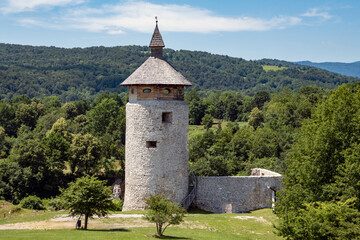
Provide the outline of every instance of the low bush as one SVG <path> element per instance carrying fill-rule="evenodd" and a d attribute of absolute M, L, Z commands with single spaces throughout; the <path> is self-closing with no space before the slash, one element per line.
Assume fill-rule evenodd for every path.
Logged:
<path fill-rule="evenodd" d="M 24 198 L 20 201 L 20 205 L 22 208 L 38 210 L 42 210 L 45 209 L 45 208 L 42 201 L 39 197 L 35 196 L 29 196 Z"/>
<path fill-rule="evenodd" d="M 123 203 L 124 202 L 120 199 L 116 200 L 113 200 L 114 206 L 115 206 L 114 211 L 122 211 Z"/>

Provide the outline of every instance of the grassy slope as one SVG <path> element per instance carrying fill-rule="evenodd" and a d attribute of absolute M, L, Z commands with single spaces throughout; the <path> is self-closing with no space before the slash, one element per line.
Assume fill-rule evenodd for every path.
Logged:
<path fill-rule="evenodd" d="M 273 65 L 262 65 L 263 69 L 263 70 L 267 72 L 271 70 L 272 71 L 277 71 L 287 69 L 287 67 L 280 67 Z"/>

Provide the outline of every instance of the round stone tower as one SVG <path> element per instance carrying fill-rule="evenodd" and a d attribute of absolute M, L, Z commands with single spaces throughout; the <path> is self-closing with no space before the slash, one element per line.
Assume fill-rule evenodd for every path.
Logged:
<path fill-rule="evenodd" d="M 180 203 L 186 196 L 188 192 L 188 105 L 184 100 L 184 86 L 191 86 L 190 82 L 163 59 L 162 50 L 165 46 L 156 21 L 156 27 L 150 43 L 151 55 L 140 67 L 120 85 L 129 86 L 129 101 L 126 106 L 126 137 L 125 160 L 125 193 L 123 211 L 145 209 L 144 199 L 151 194 L 164 194 L 168 199 Z"/>

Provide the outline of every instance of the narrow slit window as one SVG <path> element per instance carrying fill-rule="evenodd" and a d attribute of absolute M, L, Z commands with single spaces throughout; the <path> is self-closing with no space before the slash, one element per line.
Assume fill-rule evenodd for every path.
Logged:
<path fill-rule="evenodd" d="M 147 141 L 146 143 L 146 147 L 149 148 L 156 148 L 157 146 L 157 141 Z"/>
<path fill-rule="evenodd" d="M 165 123 L 171 123 L 172 121 L 172 112 L 163 112 L 162 115 L 162 122 Z"/>

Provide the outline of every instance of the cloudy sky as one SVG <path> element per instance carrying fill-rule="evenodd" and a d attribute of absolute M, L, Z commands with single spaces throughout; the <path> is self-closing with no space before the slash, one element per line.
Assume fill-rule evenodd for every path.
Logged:
<path fill-rule="evenodd" d="M 250 60 L 265 58 L 271 58 L 292 61 L 308 60 L 318 62 L 328 61 L 335 62 L 352 62 L 360 60 L 360 1 L 356 0 L 219 0 L 142 0 L 102 0 L 0 0 L 0 42 L 28 45 L 66 47 L 112 46 L 135 45 L 148 45 L 155 25 L 155 15 L 159 20 L 159 25 L 166 47 L 177 49 L 196 50 L 244 58 Z"/>

